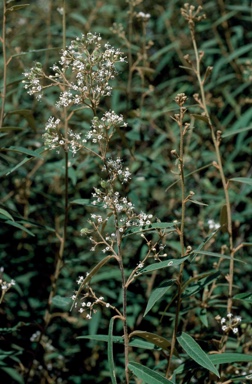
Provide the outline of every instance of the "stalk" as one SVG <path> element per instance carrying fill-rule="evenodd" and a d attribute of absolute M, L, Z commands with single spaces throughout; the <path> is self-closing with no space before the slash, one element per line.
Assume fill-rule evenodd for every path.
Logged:
<path fill-rule="evenodd" d="M 177 154 L 176 150 L 172 150 L 172 154 L 176 156 L 179 162 L 180 179 L 181 189 L 181 221 L 180 228 L 176 228 L 180 239 L 181 255 L 182 258 L 185 254 L 184 235 L 186 202 L 187 200 L 185 192 L 184 162 L 184 136 L 186 132 L 188 125 L 183 126 L 183 120 L 186 109 L 182 106 L 186 100 L 186 96 L 184 94 L 180 94 L 174 99 L 180 107 L 180 113 L 173 118 L 177 123 L 179 127 L 180 131 L 180 137 L 179 154 Z M 178 292 L 177 297 L 177 303 L 175 317 L 175 322 L 172 336 L 170 353 L 166 373 L 166 378 L 168 378 L 170 374 L 171 368 L 172 358 L 174 353 L 176 340 L 177 330 L 178 332 L 179 318 L 181 305 L 182 287 L 183 273 L 184 267 L 184 263 L 181 263 L 179 273 L 177 281 Z"/>
<path fill-rule="evenodd" d="M 6 43 L 6 0 L 4 0 L 3 3 L 3 9 L 2 28 L 2 37 L 1 37 L 3 56 L 3 60 L 4 64 L 3 69 L 3 77 L 2 90 L 1 94 L 2 102 L 0 114 L 0 124 L 1 128 L 3 126 L 4 114 L 5 104 L 6 94 L 7 74 L 7 62 Z"/>
<path fill-rule="evenodd" d="M 199 102 L 204 112 L 204 115 L 206 118 L 208 126 L 209 126 L 215 150 L 217 161 L 217 168 L 219 172 L 224 192 L 226 206 L 227 208 L 227 229 L 229 236 L 229 247 L 230 255 L 229 274 L 228 281 L 229 287 L 229 291 L 227 305 L 227 313 L 232 313 L 232 305 L 233 301 L 232 297 L 233 293 L 233 287 L 234 265 L 234 249 L 233 244 L 232 223 L 232 219 L 231 206 L 228 189 L 228 182 L 225 176 L 219 145 L 220 147 L 220 139 L 218 136 L 219 131 L 216 136 L 214 127 L 212 123 L 210 115 L 208 111 L 204 87 L 204 79 L 202 79 L 200 72 L 200 63 L 204 53 L 199 54 L 198 48 L 196 43 L 194 29 L 190 28 L 193 46 L 196 62 L 196 68 L 193 69 L 197 77 L 198 83 L 199 84 L 201 100 L 195 100 Z"/>

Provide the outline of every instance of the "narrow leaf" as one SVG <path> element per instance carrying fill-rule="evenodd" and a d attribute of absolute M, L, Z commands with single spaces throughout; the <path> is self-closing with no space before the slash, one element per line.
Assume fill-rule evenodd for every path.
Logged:
<path fill-rule="evenodd" d="M 197 249 L 192 252 L 195 254 L 199 254 L 212 257 L 216 257 L 226 259 L 231 259 L 231 256 L 227 255 L 220 254 L 212 252 L 206 251 L 203 250 L 203 251 Z M 242 263 L 247 263 L 242 260 L 235 258 L 233 258 L 233 260 L 238 261 Z"/>
<path fill-rule="evenodd" d="M 198 251 L 202 250 L 205 245 L 215 236 L 218 230 L 214 230 L 213 232 L 208 235 L 198 247 L 197 250 L 192 252 L 192 254 L 196 252 L 197 251 Z"/>
<path fill-rule="evenodd" d="M 0 208 L 0 214 L 4 216 L 13 221 L 15 221 L 11 215 L 5 210 Z"/>
<path fill-rule="evenodd" d="M 36 236 L 34 234 L 21 224 L 17 222 L 13 222 L 13 221 L 8 220 L 4 222 L 4 223 L 15 227 L 27 233 L 32 236 Z"/>
<path fill-rule="evenodd" d="M 239 300 L 245 301 L 249 303 L 252 303 L 252 292 L 247 292 L 245 293 L 241 293 L 234 296 L 233 298 Z"/>
<path fill-rule="evenodd" d="M 115 318 L 113 317 L 112 317 L 109 324 L 109 328 L 108 343 L 108 360 L 110 375 L 112 384 L 117 384 L 115 368 L 113 354 L 113 327 Z"/>
<path fill-rule="evenodd" d="M 75 204 L 82 205 L 87 206 L 85 205 L 90 205 L 90 199 L 77 199 L 72 201 L 71 200 L 70 204 Z"/>
<path fill-rule="evenodd" d="M 22 147 L 16 146 L 12 146 L 8 148 L 6 148 L 6 150 L 19 153 L 25 154 L 30 156 L 35 157 L 42 159 L 44 158 L 37 152 L 32 150 L 29 150 L 29 149 Z"/>
<path fill-rule="evenodd" d="M 171 344 L 167 339 L 163 337 L 156 334 L 144 331 L 139 331 L 137 330 L 130 333 L 129 338 L 130 339 L 133 337 L 139 337 L 144 339 L 152 343 L 158 347 L 164 350 L 170 350 Z M 178 356 L 178 353 L 175 349 L 175 355 Z"/>
<path fill-rule="evenodd" d="M 188 280 L 184 285 L 182 288 L 182 290 L 192 282 L 192 281 L 197 280 L 197 282 L 193 285 L 187 288 L 183 294 L 183 297 L 189 297 L 196 294 L 196 293 L 200 291 L 206 286 L 210 284 L 214 281 L 219 277 L 220 273 L 219 271 L 215 271 L 214 273 L 210 272 L 210 273 L 203 274 L 202 276 L 197 276 Z"/>
<path fill-rule="evenodd" d="M 239 130 L 236 130 L 222 134 L 221 137 L 223 138 L 235 135 L 245 131 L 252 130 L 252 126 L 248 126 L 248 127 L 237 129 Z"/>
<path fill-rule="evenodd" d="M 217 354 L 209 355 L 209 357 L 212 363 L 215 364 L 235 363 L 238 362 L 251 362 L 252 360 L 252 355 L 243 354 L 233 353 L 224 353 L 222 354 Z"/>
<path fill-rule="evenodd" d="M 165 378 L 158 373 L 138 363 L 132 362 L 130 362 L 128 366 L 129 369 L 133 372 L 135 376 L 144 381 L 145 384 L 173 384 L 171 381 Z"/>
<path fill-rule="evenodd" d="M 133 234 L 142 233 L 149 231 L 160 229 L 163 230 L 174 231 L 175 229 L 174 223 L 155 223 L 141 227 L 138 226 L 134 228 L 134 227 L 129 228 L 126 233 L 123 237 L 125 237 L 129 236 Z M 179 224 L 178 222 L 177 224 Z"/>
<path fill-rule="evenodd" d="M 78 335 L 77 339 L 88 339 L 101 342 L 108 342 L 109 336 L 107 335 L 100 335 L 94 334 L 96 335 L 79 336 Z M 112 339 L 113 343 L 116 343 L 123 344 L 123 337 L 121 336 L 113 336 Z"/>
<path fill-rule="evenodd" d="M 152 272 L 156 270 L 161 269 L 168 267 L 173 267 L 177 266 L 181 264 L 189 258 L 189 256 L 187 256 L 182 258 L 176 259 L 170 259 L 162 262 L 158 262 L 150 265 L 141 269 L 139 269 L 138 273 L 140 274 Z"/>
<path fill-rule="evenodd" d="M 160 286 L 155 289 L 154 289 L 149 298 L 146 309 L 143 316 L 147 316 L 145 315 L 150 311 L 157 301 L 161 299 L 171 287 L 174 283 L 176 281 L 174 278 L 173 280 L 165 281 L 160 284 Z"/>
<path fill-rule="evenodd" d="M 31 156 L 24 158 L 23 160 L 7 172 L 6 175 L 8 175 L 19 168 L 20 167 L 26 163 L 34 159 L 34 157 L 29 157 Z M 43 147 L 41 147 L 32 152 L 35 153 L 38 155 L 39 155 L 45 151 L 45 148 Z"/>
<path fill-rule="evenodd" d="M 201 366 L 207 369 L 212 372 L 219 377 L 220 377 L 218 371 L 211 361 L 208 356 L 191 336 L 183 332 L 181 336 L 177 338 L 178 341 L 181 346 L 188 355 L 190 357 L 195 361 Z"/>
<path fill-rule="evenodd" d="M 10 377 L 18 383 L 20 384 L 24 384 L 24 380 L 22 376 L 14 369 L 10 367 L 1 367 L 1 371 L 2 370 L 8 374 L 9 376 Z"/>
<path fill-rule="evenodd" d="M 252 178 L 241 177 L 237 177 L 237 178 L 228 179 L 231 181 L 234 181 L 250 185 L 252 186 Z"/>
<path fill-rule="evenodd" d="M 133 340 L 129 342 L 129 346 L 132 347 L 140 348 L 150 350 L 154 350 L 156 347 L 156 345 L 150 342 L 148 342 L 143 339 L 133 339 Z M 100 335 L 94 334 L 96 335 L 80 336 L 76 338 L 79 339 L 87 339 L 96 341 L 101 342 L 108 342 L 108 335 Z M 113 339 L 113 343 L 122 344 L 123 344 L 124 340 L 122 336 L 113 336 L 112 339 Z"/>
<path fill-rule="evenodd" d="M 72 301 L 72 300 L 73 299 L 64 297 L 57 295 L 53 297 L 52 302 L 53 305 L 59 308 L 65 309 L 65 308 L 69 307 L 69 306 Z"/>

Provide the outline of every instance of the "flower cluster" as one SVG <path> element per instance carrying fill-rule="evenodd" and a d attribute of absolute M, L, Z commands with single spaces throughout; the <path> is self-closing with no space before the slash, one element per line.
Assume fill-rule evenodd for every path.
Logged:
<path fill-rule="evenodd" d="M 79 304 L 76 300 L 78 295 L 74 294 L 72 297 L 73 302 L 74 300 L 74 307 L 77 308 L 79 307 L 78 312 L 84 315 L 87 320 L 91 320 L 92 318 L 92 314 L 95 314 L 97 311 L 96 306 L 99 305 L 109 308 L 111 305 L 107 302 L 104 301 L 104 297 L 100 296 L 101 297 L 97 297 L 94 292 L 90 287 L 87 287 L 87 291 L 83 296 Z M 77 280 L 77 283 L 80 287 L 83 282 L 84 282 L 85 278 L 84 276 L 79 276 Z"/>
<path fill-rule="evenodd" d="M 106 161 L 106 165 L 104 165 L 103 170 L 104 171 L 106 171 L 110 180 L 110 182 L 116 180 L 114 179 L 118 178 L 123 181 L 121 182 L 123 183 L 128 182 L 131 178 L 131 174 L 128 167 L 127 167 L 124 169 L 123 170 L 122 163 L 122 159 L 119 158 L 119 157 L 114 160 L 112 159 L 111 158 Z"/>
<path fill-rule="evenodd" d="M 207 222 L 210 230 L 215 229 L 213 230 L 217 230 L 220 226 L 220 224 L 215 222 L 215 221 L 211 219 L 210 218 Z"/>
<path fill-rule="evenodd" d="M 3 300 L 5 295 L 10 288 L 15 285 L 15 282 L 12 278 L 10 282 L 6 282 L 1 276 L 0 279 L 1 294 L 0 297 L 0 304 Z M 2 268 L 1 266 L 0 271 L 1 275 L 3 274 L 4 270 L 3 266 Z"/>
<path fill-rule="evenodd" d="M 105 234 L 104 237 L 99 236 L 100 230 L 104 231 L 105 224 L 109 219 L 109 215 L 104 218 L 100 215 L 95 213 L 91 214 L 91 218 L 90 222 L 94 229 L 97 240 L 92 237 L 89 238 L 93 245 L 90 251 L 95 251 L 97 245 L 102 245 L 106 247 L 101 251 L 104 252 L 113 251 L 113 246 L 117 239 L 119 234 L 121 236 L 127 231 L 133 227 L 137 227 L 141 228 L 150 225 L 154 215 L 143 213 L 145 212 L 136 213 L 134 205 L 125 197 L 120 196 L 119 192 L 110 191 L 108 192 L 104 192 L 99 189 L 95 189 L 95 193 L 92 194 L 94 199 L 92 203 L 95 206 L 101 206 L 106 209 L 111 210 L 117 218 L 116 227 L 109 234 Z"/>
<path fill-rule="evenodd" d="M 45 75 L 43 71 L 41 63 L 37 62 L 36 62 L 34 67 L 31 68 L 30 71 L 25 72 L 24 75 L 26 79 L 26 80 L 21 81 L 24 83 L 24 87 L 29 95 L 36 95 L 37 100 L 41 99 L 43 95 L 42 90 L 42 85 L 41 81 L 45 76 Z"/>
<path fill-rule="evenodd" d="M 53 74 L 48 76 L 43 72 L 41 64 L 37 63 L 31 70 L 24 73 L 26 79 L 22 82 L 30 95 L 35 94 L 38 99 L 41 99 L 43 88 L 54 85 L 58 85 L 62 90 L 58 101 L 55 105 L 59 108 L 74 105 L 86 104 L 93 108 L 97 107 L 100 101 L 101 97 L 111 95 L 111 87 L 108 82 L 114 78 L 117 73 L 114 63 L 121 62 L 125 62 L 126 60 L 121 51 L 111 46 L 107 43 L 101 46 L 101 37 L 97 34 L 87 33 L 87 34 L 73 40 L 70 45 L 63 50 L 58 64 L 54 64 L 52 67 Z M 46 79 L 51 84 L 42 86 L 41 79 Z"/>
<path fill-rule="evenodd" d="M 223 331 L 226 333 L 228 333 L 232 330 L 233 333 L 236 334 L 238 333 L 238 324 L 241 323 L 242 318 L 239 316 L 233 316 L 233 314 L 232 313 L 228 313 L 227 316 L 227 318 L 218 316 L 217 315 L 216 320 L 220 322 L 222 330 Z"/>
<path fill-rule="evenodd" d="M 150 19 L 151 15 L 149 13 L 139 12 L 137 14 L 136 12 L 136 17 L 141 20 L 145 22 L 146 22 Z"/>
<path fill-rule="evenodd" d="M 43 135 L 45 147 L 51 150 L 61 147 L 67 148 L 69 150 L 75 155 L 80 148 L 81 147 L 80 143 L 81 135 L 72 131 L 71 129 L 68 129 L 68 135 L 67 139 L 64 137 L 60 129 L 61 125 L 61 123 L 60 119 L 56 119 L 56 120 L 52 117 L 50 117 L 47 123 L 45 128 L 45 132 Z"/>
<path fill-rule="evenodd" d="M 123 117 L 118 115 L 113 111 L 107 111 L 101 118 L 95 117 L 92 120 L 91 130 L 86 134 L 86 139 L 83 140 L 84 143 L 91 140 L 93 144 L 94 143 L 99 143 L 104 140 L 107 144 L 107 142 L 112 136 L 116 127 L 126 127 L 127 123 L 124 122 Z"/>

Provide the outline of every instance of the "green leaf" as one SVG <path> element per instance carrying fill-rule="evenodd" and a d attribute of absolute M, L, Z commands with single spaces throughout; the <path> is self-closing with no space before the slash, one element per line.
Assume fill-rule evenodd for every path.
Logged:
<path fill-rule="evenodd" d="M 96 335 L 79 336 L 78 335 L 77 339 L 87 339 L 102 342 L 108 342 L 109 336 L 107 335 L 100 335 L 94 334 Z M 113 343 L 116 343 L 123 344 L 123 337 L 121 336 L 113 336 L 112 339 Z"/>
<path fill-rule="evenodd" d="M 156 372 L 138 363 L 133 362 L 129 362 L 128 368 L 133 372 L 135 376 L 144 381 L 145 384 L 173 384 L 171 381 L 165 378 Z"/>
<path fill-rule="evenodd" d="M 199 254 L 212 257 L 216 257 L 225 259 L 229 259 L 230 261 L 231 257 L 232 256 L 222 254 L 214 253 L 215 252 L 204 251 L 203 249 L 203 251 L 196 249 L 198 250 L 193 250 L 194 255 L 195 254 Z M 233 258 L 233 260 L 243 263 L 245 263 L 245 264 L 247 263 L 242 260 L 235 258 Z"/>
<path fill-rule="evenodd" d="M 235 178 L 229 179 L 229 181 L 235 181 L 241 183 L 247 184 L 252 186 L 252 178 L 240 177 Z"/>
<path fill-rule="evenodd" d="M 156 345 L 152 343 L 148 342 L 144 340 L 138 339 L 133 339 L 133 340 L 129 342 L 129 346 L 139 348 L 150 350 L 154 350 L 156 347 Z M 96 335 L 80 336 L 76 338 L 79 339 L 87 339 L 96 341 L 101 342 L 108 342 L 108 335 L 100 335 L 94 334 Z M 113 343 L 122 344 L 123 344 L 124 340 L 122 336 L 113 336 Z"/>
<path fill-rule="evenodd" d="M 222 354 L 217 354 L 209 355 L 209 357 L 212 363 L 215 364 L 221 364 L 241 362 L 251 362 L 252 360 L 252 355 L 243 354 L 233 353 L 224 353 Z"/>
<path fill-rule="evenodd" d="M 7 373 L 10 377 L 20 384 L 24 384 L 24 380 L 22 376 L 14 369 L 9 367 L 1 367 L 1 371 L 2 370 Z"/>
<path fill-rule="evenodd" d="M 131 339 L 133 337 L 139 337 L 144 339 L 160 348 L 164 350 L 170 350 L 171 344 L 167 339 L 163 337 L 156 334 L 144 331 L 140 331 L 136 330 L 129 334 L 129 339 Z M 178 356 L 178 353 L 175 349 L 175 355 Z"/>
<path fill-rule="evenodd" d="M 252 303 L 252 292 L 245 292 L 247 293 L 242 293 L 238 294 L 233 297 L 235 299 L 244 301 L 250 303 Z"/>
<path fill-rule="evenodd" d="M 33 157 L 29 157 L 31 156 L 24 158 L 24 159 L 10 170 L 5 174 L 8 175 L 14 171 L 15 171 L 20 167 L 26 163 L 34 159 L 34 155 Z M 41 147 L 39 148 L 34 151 L 31 152 L 38 154 L 36 155 L 39 155 L 44 152 L 46 151 L 45 148 L 46 147 Z"/>
<path fill-rule="evenodd" d="M 129 236 L 133 234 L 139 233 L 143 233 L 145 232 L 159 229 L 164 230 L 174 231 L 175 229 L 174 223 L 155 223 L 141 227 L 137 226 L 138 227 L 129 228 L 126 233 L 123 237 L 125 237 Z M 177 224 L 179 224 L 178 222 Z"/>
<path fill-rule="evenodd" d="M 8 148 L 5 149 L 9 151 L 25 154 L 33 157 L 39 158 L 42 159 L 44 158 L 35 150 L 35 151 L 27 149 L 27 148 L 16 146 L 12 146 Z"/>
<path fill-rule="evenodd" d="M 202 250 L 205 245 L 215 236 L 218 231 L 218 230 L 219 229 L 215 230 L 206 237 L 203 241 L 198 247 L 196 251 L 198 251 Z M 193 250 L 191 254 L 193 254 L 196 252 L 194 251 Z"/>
<path fill-rule="evenodd" d="M 113 384 L 117 384 L 115 368 L 113 354 L 113 327 L 114 321 L 116 317 L 112 317 L 110 320 L 109 326 L 108 345 L 108 360 L 110 375 L 112 383 Z"/>
<path fill-rule="evenodd" d="M 0 208 L 0 215 L 2 215 L 13 221 L 15 221 L 11 215 L 5 210 Z"/>
<path fill-rule="evenodd" d="M 53 297 L 52 302 L 53 305 L 59 308 L 65 309 L 69 306 L 72 301 L 72 300 L 73 299 L 64 297 L 57 295 Z"/>
<path fill-rule="evenodd" d="M 143 316 L 147 316 L 145 315 L 150 311 L 157 301 L 161 299 L 171 287 L 174 283 L 177 280 L 173 279 L 171 280 L 162 282 L 158 288 L 154 289 L 149 298 L 146 309 Z"/>
<path fill-rule="evenodd" d="M 36 236 L 34 234 L 21 224 L 17 222 L 13 222 L 13 221 L 8 220 L 4 222 L 4 223 L 15 227 L 27 233 L 32 236 Z"/>
<path fill-rule="evenodd" d="M 162 262 L 158 262 L 150 265 L 141 269 L 139 269 L 138 273 L 140 274 L 152 272 L 156 270 L 161 269 L 168 267 L 173 267 L 177 266 L 181 264 L 189 258 L 189 256 L 187 256 L 182 258 L 176 259 L 170 259 Z"/>
<path fill-rule="evenodd" d="M 248 126 L 248 127 L 237 129 L 239 130 L 236 130 L 222 134 L 221 137 L 224 138 L 238 134 L 242 132 L 249 131 L 247 130 L 252 130 L 252 126 Z"/>
<path fill-rule="evenodd" d="M 82 205 L 87 206 L 85 205 L 90 205 L 90 199 L 76 199 L 72 201 L 71 200 L 70 204 L 75 204 Z"/>
<path fill-rule="evenodd" d="M 201 366 L 207 369 L 219 377 L 220 377 L 218 371 L 211 361 L 208 356 L 191 336 L 183 332 L 182 332 L 181 336 L 177 338 L 177 340 L 181 346 L 188 355 L 190 357 Z"/>
<path fill-rule="evenodd" d="M 185 287 L 188 287 L 187 288 L 183 294 L 183 297 L 189 297 L 196 294 L 196 293 L 200 291 L 206 286 L 210 284 L 214 281 L 219 277 L 220 273 L 219 271 L 214 271 L 216 272 L 208 272 L 201 275 L 196 276 L 190 279 L 183 285 L 182 289 L 184 292 Z M 188 286 L 191 282 L 195 281 L 196 280 L 198 281 L 193 285 L 189 287 L 186 286 Z"/>

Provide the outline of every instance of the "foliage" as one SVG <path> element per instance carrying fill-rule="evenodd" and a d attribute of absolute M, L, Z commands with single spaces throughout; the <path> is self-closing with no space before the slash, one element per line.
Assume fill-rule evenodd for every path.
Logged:
<path fill-rule="evenodd" d="M 2 25 L 1 88 L 0 208 L 1 304 L 1 379 L 9 383 L 147 383 L 238 383 L 251 377 L 251 231 L 251 80 L 252 76 L 251 47 L 251 5 L 249 1 L 201 1 L 185 4 L 179 0 L 170 2 L 143 0 L 75 1 L 56 0 L 34 1 L 3 0 L 1 4 Z"/>

